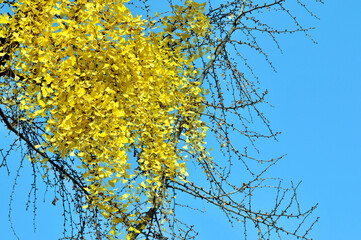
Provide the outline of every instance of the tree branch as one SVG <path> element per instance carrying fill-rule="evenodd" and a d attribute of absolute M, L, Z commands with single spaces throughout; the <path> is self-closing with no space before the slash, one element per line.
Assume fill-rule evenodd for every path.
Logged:
<path fill-rule="evenodd" d="M 221 42 L 216 48 L 215 53 L 211 55 L 210 60 L 206 66 L 198 80 L 202 85 L 206 76 L 209 72 L 209 70 L 213 65 L 215 61 L 219 55 L 222 51 L 226 44 L 230 40 L 231 36 L 235 31 L 236 30 L 242 16 L 243 16 L 244 12 L 245 4 L 246 4 L 246 0 L 243 0 L 243 1 L 239 15 L 236 18 L 231 28 L 228 32 L 224 39 Z"/>
<path fill-rule="evenodd" d="M 88 195 L 88 193 L 85 189 L 82 183 L 76 179 L 75 178 L 75 177 L 69 174 L 60 166 L 54 161 L 48 157 L 46 153 L 41 151 L 35 147 L 29 139 L 12 126 L 4 112 L 3 112 L 1 108 L 0 109 L 0 116 L 3 121 L 9 130 L 16 134 L 19 137 L 26 142 L 29 147 L 44 158 L 47 159 L 50 164 L 58 171 L 62 173 L 66 176 L 76 185 L 83 191 L 85 195 Z"/>

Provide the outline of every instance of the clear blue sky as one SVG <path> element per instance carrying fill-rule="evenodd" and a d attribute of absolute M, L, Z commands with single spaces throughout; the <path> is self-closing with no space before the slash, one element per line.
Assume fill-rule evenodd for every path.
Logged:
<path fill-rule="evenodd" d="M 284 55 L 271 51 L 271 58 L 279 73 L 274 73 L 262 63 L 254 67 L 262 85 L 270 91 L 267 100 L 276 108 L 264 108 L 274 129 L 282 132 L 278 143 L 264 144 L 262 151 L 270 156 L 276 156 L 285 153 L 289 154 L 273 170 L 272 175 L 295 181 L 303 180 L 298 196 L 303 206 L 308 207 L 319 202 L 319 207 L 315 214 L 322 217 L 310 235 L 316 240 L 361 239 L 360 231 L 361 227 L 361 124 L 361 16 L 359 12 L 361 1 L 330 1 L 315 10 L 322 21 L 314 21 L 312 25 L 318 28 L 311 33 L 320 44 L 316 45 L 301 35 L 294 35 L 284 38 L 281 42 Z M 38 198 L 37 232 L 33 234 L 31 211 L 25 213 L 25 205 L 31 179 L 29 164 L 25 161 L 16 191 L 13 207 L 13 216 L 14 226 L 22 240 L 52 240 L 61 237 L 62 229 L 61 206 L 55 207 L 50 204 L 54 195 L 51 190 L 43 203 L 43 186 L 40 186 Z M 221 239 L 241 239 L 242 233 L 236 228 L 230 228 L 222 213 L 210 208 L 204 216 L 195 213 L 190 217 L 200 233 L 198 240 Z M 15 239 L 11 232 L 8 220 L 8 203 L 15 173 L 14 167 L 9 178 L 4 167 L 0 172 L 0 238 L 6 240 Z M 9 161 L 10 166 L 17 166 L 20 159 L 19 154 L 14 154 Z M 5 131 L 1 127 L 0 134 L 0 148 L 9 142 L 4 137 Z"/>

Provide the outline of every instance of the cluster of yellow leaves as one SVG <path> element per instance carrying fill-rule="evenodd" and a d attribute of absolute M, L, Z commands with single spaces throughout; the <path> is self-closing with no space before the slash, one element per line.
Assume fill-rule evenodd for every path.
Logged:
<path fill-rule="evenodd" d="M 170 180 L 187 176 L 184 156 L 177 147 L 179 142 L 178 131 L 183 127 L 187 147 L 193 151 L 202 150 L 206 130 L 197 113 L 204 110 L 200 104 L 203 91 L 195 80 L 197 73 L 193 66 L 194 60 L 203 55 L 206 50 L 197 46 L 210 27 L 207 18 L 203 13 L 205 4 L 187 0 L 180 6 L 173 6 L 172 15 L 160 17 L 158 29 L 151 21 L 144 20 L 141 16 L 134 16 L 126 6 L 126 0 L 19 0 L 16 6 L 15 15 L 11 18 L 4 13 L 0 18 L 0 23 L 7 25 L 0 30 L 1 36 L 10 38 L 19 44 L 11 63 L 25 78 L 12 87 L 17 94 L 21 108 L 29 119 L 42 118 L 46 120 L 46 141 L 41 145 L 48 151 L 59 154 L 63 157 L 76 157 L 80 159 L 89 194 L 88 207 L 97 207 L 103 210 L 103 215 L 115 224 L 122 223 L 129 229 L 133 231 L 140 213 L 128 214 L 138 201 L 143 193 L 150 203 L 165 179 Z M 138 152 L 137 160 L 131 157 L 135 151 Z M 141 176 L 141 181 L 132 180 L 137 176 Z"/>

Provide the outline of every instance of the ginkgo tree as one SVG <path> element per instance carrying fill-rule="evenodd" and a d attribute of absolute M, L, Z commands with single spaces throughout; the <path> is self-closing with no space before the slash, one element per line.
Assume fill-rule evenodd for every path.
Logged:
<path fill-rule="evenodd" d="M 255 140 L 259 138 L 275 138 L 277 134 L 270 129 L 269 122 L 257 106 L 264 101 L 266 93 L 259 90 L 257 84 L 239 65 L 240 60 L 249 67 L 246 58 L 240 49 L 246 47 L 256 50 L 270 62 L 268 56 L 258 44 L 257 34 L 267 34 L 277 43 L 276 34 L 302 32 L 309 36 L 308 29 L 303 28 L 285 5 L 286 0 L 272 1 L 230 1 L 224 4 L 191 0 L 167 1 L 168 7 L 163 13 L 154 12 L 151 1 L 110 0 L 18 0 L 14 1 L 1 1 L 3 6 L 11 7 L 11 11 L 3 11 L 0 17 L 1 61 L 0 78 L 0 118 L 11 133 L 17 135 L 15 143 L 27 145 L 26 156 L 33 167 L 34 174 L 41 176 L 45 184 L 58 189 L 59 194 L 52 202 L 64 201 L 65 214 L 67 239 L 191 239 L 195 237 L 194 230 L 178 218 L 176 208 L 193 204 L 178 202 L 176 195 L 188 195 L 218 207 L 232 221 L 245 227 L 251 222 L 260 239 L 268 239 L 272 233 L 278 236 L 288 235 L 305 239 L 316 221 L 304 221 L 316 207 L 303 211 L 297 208 L 296 187 L 292 185 L 290 193 L 279 181 L 274 187 L 263 174 L 281 158 L 267 160 L 253 157 L 238 138 L 247 139 L 257 151 Z M 292 30 L 272 28 L 268 23 L 261 22 L 259 16 L 269 11 L 287 14 L 296 27 Z M 275 208 L 266 210 L 251 206 L 252 198 L 266 186 L 276 191 Z M 253 129 L 250 119 L 255 114 L 268 129 L 268 133 L 260 133 Z M 213 137 L 220 143 L 213 153 L 205 140 Z M 191 164 L 201 169 L 201 178 L 192 176 Z M 304 3 L 298 0 L 298 5 L 314 16 Z M 217 151 L 223 154 L 223 158 L 212 156 Z M 242 179 L 233 176 L 242 173 Z M 289 225 L 284 219 L 295 222 Z M 6 165 L 6 153 L 2 165 Z"/>

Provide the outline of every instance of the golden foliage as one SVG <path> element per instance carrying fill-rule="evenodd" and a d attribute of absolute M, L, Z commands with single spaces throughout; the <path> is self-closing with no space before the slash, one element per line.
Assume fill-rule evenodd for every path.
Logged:
<path fill-rule="evenodd" d="M 88 198 L 86 208 L 100 208 L 103 212 L 103 216 L 114 224 L 111 234 L 116 234 L 116 225 L 121 224 L 129 231 L 138 231 L 135 227 L 140 223 L 139 212 L 133 209 L 141 199 L 153 204 L 157 196 L 160 205 L 167 201 L 167 194 L 162 185 L 166 181 L 178 178 L 184 181 L 187 175 L 184 155 L 182 149 L 205 154 L 203 145 L 206 132 L 198 113 L 204 111 L 201 102 L 205 96 L 196 79 L 198 72 L 193 66 L 195 60 L 203 55 L 208 50 L 197 45 L 205 35 L 210 27 L 207 18 L 203 13 L 205 5 L 186 0 L 182 6 L 174 6 L 175 11 L 168 16 L 154 17 L 157 21 L 143 19 L 142 16 L 134 16 L 122 0 L 46 0 L 21 0 L 16 3 L 13 17 L 4 14 L 0 17 L 1 29 L 0 33 L 3 38 L 10 39 L 7 44 L 3 45 L 1 51 L 16 42 L 17 48 L 12 48 L 11 59 L 2 69 L 12 66 L 20 76 L 0 87 L 0 92 L 12 91 L 28 119 L 40 118 L 46 120 L 46 142 L 41 143 L 41 149 L 64 157 L 79 158 L 84 179 L 87 183 Z M 187 141 L 183 144 L 179 144 L 179 135 L 182 131 Z M 3 96 L 2 102 L 9 104 L 14 100 Z M 45 159 L 41 159 L 44 168 L 48 168 Z M 163 192 L 163 196 L 158 196 L 158 192 Z"/>

